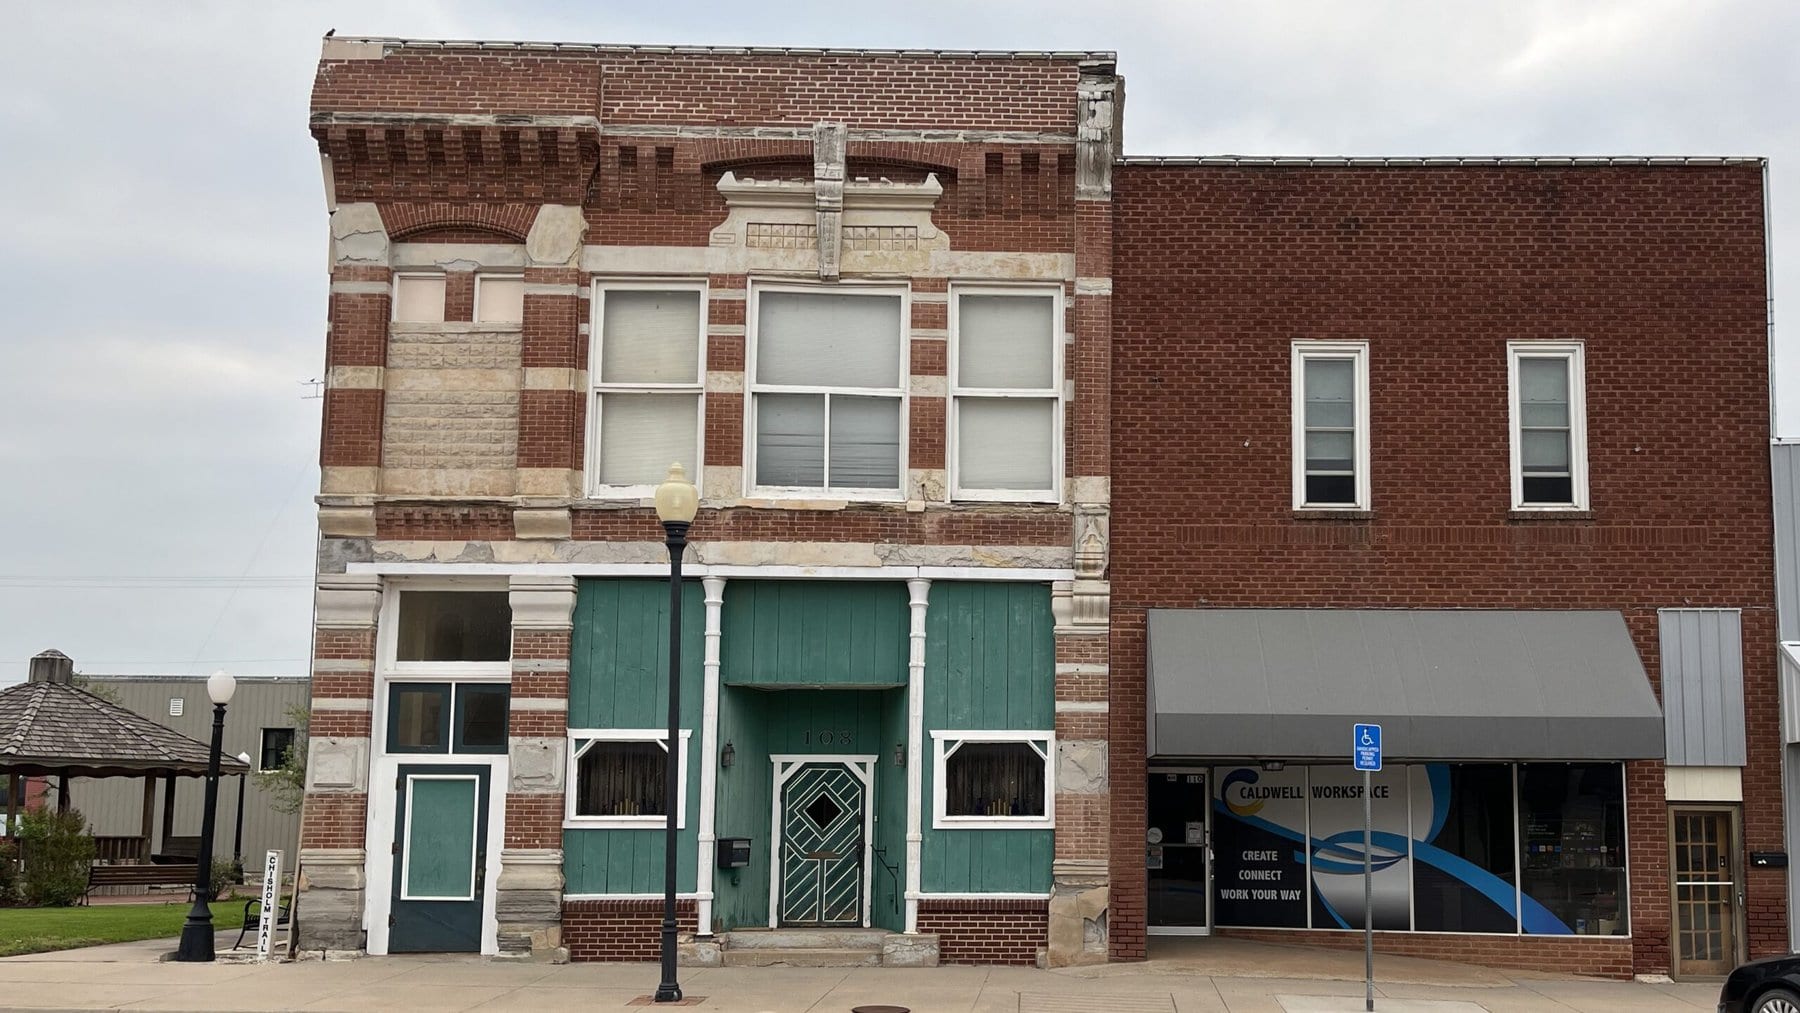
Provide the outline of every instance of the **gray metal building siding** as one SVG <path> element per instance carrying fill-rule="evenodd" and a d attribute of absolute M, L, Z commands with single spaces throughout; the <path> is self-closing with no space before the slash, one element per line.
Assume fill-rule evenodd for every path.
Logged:
<path fill-rule="evenodd" d="M 1772 474 L 1773 482 L 1778 616 L 1780 639 L 1785 642 L 1800 641 L 1800 442 L 1785 442 L 1772 445 Z"/>
<path fill-rule="evenodd" d="M 294 727 L 288 708 L 307 705 L 311 694 L 307 678 L 240 676 L 224 725 L 223 752 L 228 756 L 249 752 L 253 769 L 259 765 L 262 729 Z M 204 678 L 126 678 L 86 676 L 93 683 L 125 707 L 201 741 L 210 741 L 212 713 Z M 135 778 L 87 779 L 72 779 L 72 805 L 87 817 L 93 834 L 104 836 L 136 836 L 141 832 L 143 781 Z M 246 866 L 256 867 L 267 849 L 280 849 L 286 854 L 285 865 L 292 869 L 299 832 L 299 815 L 275 812 L 252 776 L 245 778 L 244 854 Z M 178 778 L 173 836 L 197 836 L 202 829 L 204 778 Z M 238 777 L 221 778 L 214 852 L 221 859 L 231 858 L 238 800 Z M 163 783 L 158 782 L 152 848 L 159 849 L 162 841 Z M 177 718 L 169 715 L 171 697 L 183 698 L 183 714 Z"/>
<path fill-rule="evenodd" d="M 1743 766 L 1746 762 L 1742 627 L 1741 611 L 1734 609 L 1659 609 L 1659 633 L 1667 764 L 1694 766 Z"/>

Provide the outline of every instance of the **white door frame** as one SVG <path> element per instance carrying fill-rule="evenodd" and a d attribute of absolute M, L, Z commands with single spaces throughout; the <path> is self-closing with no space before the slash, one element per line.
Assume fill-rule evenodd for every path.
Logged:
<path fill-rule="evenodd" d="M 771 809 L 771 856 L 769 928 L 779 928 L 779 895 L 782 878 L 781 858 L 782 854 L 781 820 L 782 792 L 785 783 L 804 766 L 811 764 L 843 764 L 856 776 L 864 787 L 864 809 L 863 813 L 864 847 L 861 882 L 862 928 L 870 925 L 872 897 L 872 876 L 869 871 L 873 860 L 874 769 L 879 756 L 867 754 L 772 754 L 773 782 Z"/>
<path fill-rule="evenodd" d="M 1191 774 L 1200 772 L 1205 778 L 1206 793 L 1204 806 L 1205 840 L 1204 884 L 1205 924 L 1197 926 L 1151 926 L 1146 917 L 1146 934 L 1160 936 L 1211 936 L 1213 929 L 1214 910 L 1212 846 L 1213 836 L 1213 809 L 1212 798 L 1215 787 L 1213 768 L 1203 765 L 1185 765 L 1163 764 L 1147 767 L 1146 778 L 1161 773 Z"/>

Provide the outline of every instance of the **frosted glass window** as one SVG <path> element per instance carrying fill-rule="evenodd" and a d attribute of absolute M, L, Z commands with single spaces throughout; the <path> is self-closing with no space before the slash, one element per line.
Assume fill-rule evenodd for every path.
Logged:
<path fill-rule="evenodd" d="M 601 417 L 599 430 L 603 451 L 599 458 L 599 483 L 606 486 L 656 485 L 665 478 L 672 463 L 679 462 L 692 471 L 697 435 L 699 394 L 630 393 L 615 392 L 604 394 L 600 400 Z"/>
<path fill-rule="evenodd" d="M 682 464 L 692 482 L 701 482 L 701 460 L 705 292 L 698 286 L 623 284 L 599 286 L 595 293 L 594 344 L 589 366 L 593 379 L 593 399 L 589 415 L 591 456 L 590 487 L 602 495 L 645 495 L 665 478 L 672 463 Z"/>
<path fill-rule="evenodd" d="M 898 492 L 901 484 L 904 327 L 902 317 L 904 302 L 899 294 L 831 291 L 803 292 L 775 290 L 756 292 L 754 365 L 752 369 L 754 486 L 782 489 L 832 489 Z"/>
<path fill-rule="evenodd" d="M 1579 391 L 1579 346 L 1514 346 L 1513 350 L 1514 397 L 1515 507 L 1578 507 L 1585 498 Z"/>
<path fill-rule="evenodd" d="M 394 306 L 393 319 L 397 322 L 439 323 L 445 321 L 446 283 L 443 275 L 398 275 L 394 282 Z"/>
<path fill-rule="evenodd" d="M 954 289 L 952 395 L 954 497 L 961 499 L 1048 501 L 1057 497 L 1061 419 L 1059 360 L 1063 350 L 1060 291 L 1052 289 L 1020 290 Z"/>
<path fill-rule="evenodd" d="M 524 282 L 521 276 L 493 275 L 476 275 L 476 321 L 492 323 L 518 323 L 522 321 Z"/>

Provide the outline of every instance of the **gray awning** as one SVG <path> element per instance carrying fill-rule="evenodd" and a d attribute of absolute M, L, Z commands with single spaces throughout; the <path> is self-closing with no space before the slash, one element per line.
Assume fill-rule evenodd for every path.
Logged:
<path fill-rule="evenodd" d="M 1369 720 L 1383 725 L 1385 754 L 1389 760 L 1610 760 L 1661 758 L 1665 746 L 1662 714 L 1621 614 L 1607 611 L 1151 609 L 1148 614 L 1148 756 L 1163 757 L 1348 761 L 1352 724 Z"/>

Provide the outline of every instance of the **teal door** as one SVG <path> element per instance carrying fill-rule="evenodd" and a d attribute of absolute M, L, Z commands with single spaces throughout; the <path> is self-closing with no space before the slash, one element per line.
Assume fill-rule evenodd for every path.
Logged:
<path fill-rule="evenodd" d="M 805 765 L 787 780 L 782 793 L 782 816 L 780 916 L 781 924 L 797 926 L 858 926 L 862 924 L 866 790 L 861 778 L 840 762 Z"/>
<path fill-rule="evenodd" d="M 389 952 L 479 952 L 481 943 L 489 794 L 489 768 L 484 765 L 404 765 L 398 769 L 396 831 L 389 939 Z"/>

